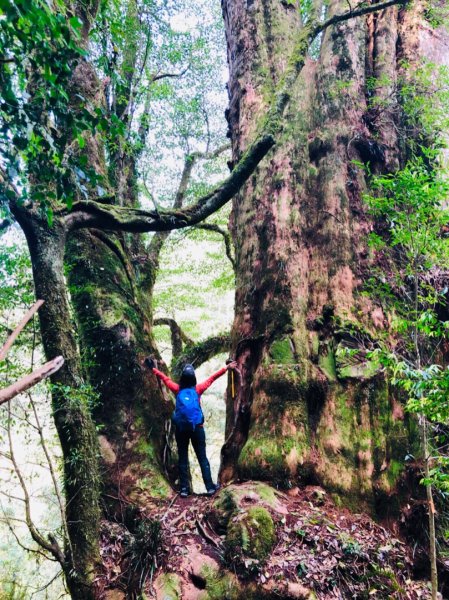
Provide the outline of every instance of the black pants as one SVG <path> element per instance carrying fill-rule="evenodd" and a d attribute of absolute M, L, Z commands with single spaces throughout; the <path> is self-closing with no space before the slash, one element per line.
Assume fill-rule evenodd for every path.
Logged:
<path fill-rule="evenodd" d="M 179 461 L 178 461 L 180 480 L 180 488 L 189 489 L 189 466 L 188 453 L 189 441 L 191 441 L 200 466 L 204 483 L 207 490 L 211 489 L 214 485 L 212 480 L 209 462 L 206 455 L 206 440 L 204 426 L 197 425 L 194 431 L 180 431 L 176 430 L 175 436 L 177 444 Z"/>

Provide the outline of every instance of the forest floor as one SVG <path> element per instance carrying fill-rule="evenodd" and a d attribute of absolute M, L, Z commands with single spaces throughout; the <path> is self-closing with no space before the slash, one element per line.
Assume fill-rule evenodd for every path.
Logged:
<path fill-rule="evenodd" d="M 414 559 L 411 548 L 365 514 L 354 514 L 345 509 L 338 508 L 320 487 L 293 488 L 286 494 L 270 489 L 271 499 L 261 490 L 268 487 L 255 481 L 226 487 L 214 499 L 200 494 L 183 499 L 178 496 L 165 504 L 153 505 L 146 515 L 162 524 L 161 544 L 155 569 L 145 585 L 146 597 L 158 600 L 220 600 L 277 598 L 318 599 L 322 600 L 355 598 L 412 600 L 430 598 L 428 582 L 414 579 Z M 226 546 L 226 532 L 220 524 L 224 496 L 232 493 L 238 500 L 237 512 L 241 513 L 253 506 L 263 506 L 270 512 L 276 528 L 276 541 L 267 559 L 262 561 L 246 558 L 243 552 L 237 561 L 230 559 Z M 104 548 L 103 556 L 105 560 L 114 561 L 114 550 Z M 123 596 L 110 594 L 108 600 L 119 600 Z M 127 568 L 123 565 L 115 570 Z"/>

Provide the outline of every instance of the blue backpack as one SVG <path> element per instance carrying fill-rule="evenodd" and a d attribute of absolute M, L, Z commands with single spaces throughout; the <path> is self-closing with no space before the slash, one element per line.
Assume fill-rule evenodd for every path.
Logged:
<path fill-rule="evenodd" d="M 198 394 L 194 388 L 183 388 L 178 393 L 176 397 L 176 405 L 175 410 L 172 416 L 172 419 L 179 431 L 193 431 L 197 425 L 204 422 L 204 417 L 200 406 Z"/>

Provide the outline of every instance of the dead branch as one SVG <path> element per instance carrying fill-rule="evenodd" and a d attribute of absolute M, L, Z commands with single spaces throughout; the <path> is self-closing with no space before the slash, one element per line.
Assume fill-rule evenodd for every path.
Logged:
<path fill-rule="evenodd" d="M 32 387 L 42 380 L 48 377 L 59 370 L 64 363 L 64 359 L 62 356 L 58 356 L 34 371 L 30 374 L 25 376 L 13 384 L 1 390 L 0 391 L 0 405 L 10 400 L 16 396 Z"/>
<path fill-rule="evenodd" d="M 25 315 L 21 321 L 17 326 L 13 332 L 9 337 L 4 345 L 0 351 L 0 361 L 4 360 L 9 350 L 13 344 L 15 340 L 28 322 L 41 306 L 43 305 L 44 301 L 42 300 L 38 300 Z"/>

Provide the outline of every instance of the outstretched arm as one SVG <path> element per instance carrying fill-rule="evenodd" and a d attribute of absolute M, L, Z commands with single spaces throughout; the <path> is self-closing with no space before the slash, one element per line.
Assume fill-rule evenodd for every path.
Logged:
<path fill-rule="evenodd" d="M 236 367 L 236 363 L 231 361 L 227 366 L 222 368 L 213 374 L 207 379 L 201 383 L 197 384 L 196 389 L 197 393 L 200 395 L 211 386 L 213 382 L 224 374 L 228 369 L 232 369 Z"/>
<path fill-rule="evenodd" d="M 161 380 L 168 389 L 175 393 L 179 392 L 179 385 L 169 378 L 167 375 L 155 368 L 155 361 L 149 357 L 144 360 L 144 365 Z"/>

